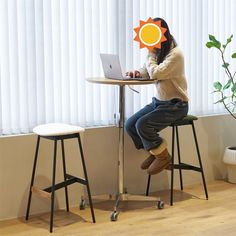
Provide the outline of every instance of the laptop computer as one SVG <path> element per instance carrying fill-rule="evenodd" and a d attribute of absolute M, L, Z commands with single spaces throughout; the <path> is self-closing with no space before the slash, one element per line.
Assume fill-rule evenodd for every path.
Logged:
<path fill-rule="evenodd" d="M 124 80 L 149 80 L 146 78 L 141 78 L 143 77 L 137 78 L 132 78 L 129 76 L 124 76 L 122 73 L 122 71 L 119 58 L 118 55 L 110 54 L 100 54 L 102 64 L 104 73 L 104 76 L 109 79 Z"/>

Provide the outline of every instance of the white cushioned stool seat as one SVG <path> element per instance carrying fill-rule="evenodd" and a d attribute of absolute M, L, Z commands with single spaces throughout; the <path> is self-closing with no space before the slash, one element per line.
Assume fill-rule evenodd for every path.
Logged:
<path fill-rule="evenodd" d="M 37 126 L 34 129 L 33 127 L 33 132 L 38 135 L 43 136 L 56 136 L 73 134 L 78 133 L 84 132 L 84 128 L 80 127 L 81 126 L 76 126 L 60 123 L 47 123 L 49 124 L 45 124 Z"/>

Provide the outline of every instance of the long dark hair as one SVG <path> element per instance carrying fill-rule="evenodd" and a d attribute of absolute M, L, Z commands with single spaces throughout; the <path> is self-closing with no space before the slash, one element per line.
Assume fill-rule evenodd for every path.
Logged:
<path fill-rule="evenodd" d="M 173 36 L 171 34 L 168 25 L 164 19 L 157 17 L 158 18 L 154 18 L 153 21 L 161 21 L 161 25 L 162 27 L 167 29 L 168 30 L 164 34 L 167 40 L 168 41 L 162 42 L 161 47 L 161 49 L 154 48 L 157 55 L 158 59 L 158 64 L 162 63 L 169 52 L 170 52 L 172 43 L 173 43 L 174 48 L 175 46 L 176 48 L 177 44 Z"/>

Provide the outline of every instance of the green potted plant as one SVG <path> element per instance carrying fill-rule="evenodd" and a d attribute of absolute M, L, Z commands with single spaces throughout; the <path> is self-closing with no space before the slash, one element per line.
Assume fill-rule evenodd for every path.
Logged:
<path fill-rule="evenodd" d="M 235 78 L 236 72 L 232 72 L 230 68 L 230 64 L 225 58 L 225 53 L 227 46 L 231 43 L 233 36 L 233 35 L 230 36 L 225 44 L 223 44 L 219 41 L 213 35 L 209 35 L 209 41 L 205 44 L 209 48 L 214 48 L 218 50 L 220 54 L 222 62 L 222 66 L 225 71 L 227 78 L 228 76 L 228 80 L 225 84 L 221 84 L 223 83 L 219 81 L 214 82 L 213 87 L 214 85 L 214 89 L 213 93 L 215 93 L 219 94 L 220 99 L 214 103 L 222 103 L 230 115 L 235 119 L 236 119 L 236 115 L 234 114 L 236 107 L 236 85 Z M 231 147 L 226 147 L 223 159 L 223 162 L 227 165 L 228 175 L 228 181 L 232 183 L 236 183 L 236 148 L 235 146 Z M 231 55 L 231 58 L 235 59 L 236 57 L 236 52 Z"/>

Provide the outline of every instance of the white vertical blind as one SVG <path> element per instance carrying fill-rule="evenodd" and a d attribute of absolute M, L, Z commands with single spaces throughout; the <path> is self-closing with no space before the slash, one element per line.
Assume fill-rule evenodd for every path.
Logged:
<path fill-rule="evenodd" d="M 114 114 L 117 110 L 117 98 L 118 94 L 116 86 L 89 84 L 85 79 L 86 77 L 103 75 L 99 56 L 99 52 L 119 54 L 123 71 L 137 69 L 144 63 L 147 51 L 139 48 L 139 44 L 133 40 L 135 34 L 133 28 L 139 26 L 139 20 L 146 20 L 150 17 L 163 17 L 169 25 L 171 31 L 185 55 L 186 76 L 188 81 L 190 101 L 190 112 L 199 115 L 219 113 L 224 111 L 223 106 L 213 104 L 217 99 L 216 95 L 211 94 L 213 87 L 213 82 L 218 80 L 226 81 L 227 79 L 221 66 L 220 56 L 217 51 L 206 49 L 205 44 L 208 39 L 208 34 L 212 34 L 225 43 L 228 36 L 235 32 L 234 13 L 236 6 L 236 1 L 231 0 L 107 0 L 0 0 L 0 134 L 17 134 L 30 132 L 35 125 L 51 122 L 63 122 L 85 126 L 105 125 L 114 124 Z M 126 117 L 131 115 L 150 101 L 155 92 L 153 85 L 134 87 L 141 93 L 137 94 L 126 88 Z M 236 39 L 229 48 L 228 57 L 236 50 Z"/>

